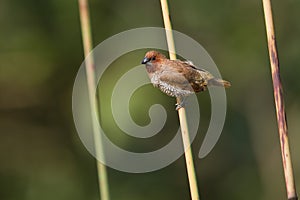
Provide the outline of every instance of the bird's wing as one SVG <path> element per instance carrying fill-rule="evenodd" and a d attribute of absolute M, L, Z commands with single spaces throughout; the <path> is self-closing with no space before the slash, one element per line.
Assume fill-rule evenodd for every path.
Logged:
<path fill-rule="evenodd" d="M 213 78 L 213 76 L 207 71 L 203 69 L 199 68 L 194 65 L 192 61 L 187 60 L 185 61 L 180 61 L 182 62 L 184 67 L 186 68 L 190 68 L 193 71 L 195 71 L 201 75 L 208 78 Z"/>
<path fill-rule="evenodd" d="M 176 86 L 180 86 L 186 90 L 198 92 L 206 90 L 209 80 L 213 79 L 214 77 L 208 71 L 201 69 L 198 68 L 190 61 L 170 60 L 166 60 L 161 66 L 163 73 L 161 76 L 160 80 L 162 81 L 164 80 L 172 85 Z"/>
<path fill-rule="evenodd" d="M 200 68 L 198 68 L 190 61 L 179 61 L 181 62 L 182 70 L 186 72 L 184 74 L 187 76 L 185 77 L 189 77 L 189 81 L 194 90 L 194 91 L 198 92 L 206 90 L 208 83 L 208 81 L 214 78 L 212 74 L 205 70 Z"/>
<path fill-rule="evenodd" d="M 195 79 L 196 85 L 200 85 L 204 86 L 204 89 L 199 88 L 200 90 L 198 91 L 205 90 L 208 85 L 213 86 L 222 86 L 226 88 L 230 87 L 232 85 L 228 81 L 217 78 L 216 78 L 209 72 L 203 69 L 198 68 L 190 61 L 183 61 L 186 65 L 186 67 L 189 67 L 194 69 L 191 71 L 197 71 L 197 74 Z M 192 87 L 193 87 L 196 92 L 198 90 L 193 85 L 192 83 Z"/>
<path fill-rule="evenodd" d="M 163 85 L 164 84 L 172 86 L 172 87 L 184 90 L 187 90 L 192 92 L 194 91 L 190 84 L 188 80 L 184 75 L 180 73 L 175 70 L 171 70 L 165 69 L 165 70 L 161 72 L 160 77 L 160 83 L 161 81 Z"/>

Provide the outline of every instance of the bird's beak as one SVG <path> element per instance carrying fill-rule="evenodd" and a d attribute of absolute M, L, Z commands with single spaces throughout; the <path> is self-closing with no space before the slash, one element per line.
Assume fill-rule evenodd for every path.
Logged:
<path fill-rule="evenodd" d="M 146 57 L 145 56 L 143 60 L 142 60 L 141 64 L 145 64 L 150 61 L 150 59 Z"/>

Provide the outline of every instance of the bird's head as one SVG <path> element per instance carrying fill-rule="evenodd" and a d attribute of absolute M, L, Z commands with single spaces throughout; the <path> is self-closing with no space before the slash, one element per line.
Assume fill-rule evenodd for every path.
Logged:
<path fill-rule="evenodd" d="M 159 61 L 159 60 L 166 59 L 166 57 L 162 54 L 160 52 L 154 51 L 148 51 L 145 55 L 145 56 L 141 63 L 143 64 L 147 64 Z"/>

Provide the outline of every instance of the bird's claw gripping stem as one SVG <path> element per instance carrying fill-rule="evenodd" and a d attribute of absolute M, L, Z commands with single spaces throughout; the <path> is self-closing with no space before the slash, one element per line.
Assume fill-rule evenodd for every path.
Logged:
<path fill-rule="evenodd" d="M 179 98 L 179 103 L 174 104 L 176 105 L 176 111 L 180 110 L 179 109 L 184 107 L 185 105 L 185 98 Z"/>

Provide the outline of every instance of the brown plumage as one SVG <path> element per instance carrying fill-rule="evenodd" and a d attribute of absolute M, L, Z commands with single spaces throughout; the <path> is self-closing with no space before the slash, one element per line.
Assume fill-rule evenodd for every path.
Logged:
<path fill-rule="evenodd" d="M 221 79 L 215 78 L 212 74 L 205 70 L 195 67 L 192 62 L 188 61 L 175 60 L 171 60 L 167 59 L 164 55 L 156 51 L 150 51 L 146 53 L 142 63 L 146 65 L 146 69 L 152 84 L 157 87 L 163 92 L 170 96 L 176 97 L 183 98 L 197 92 L 205 91 L 208 86 L 221 86 L 227 88 L 231 86 L 230 82 Z"/>

